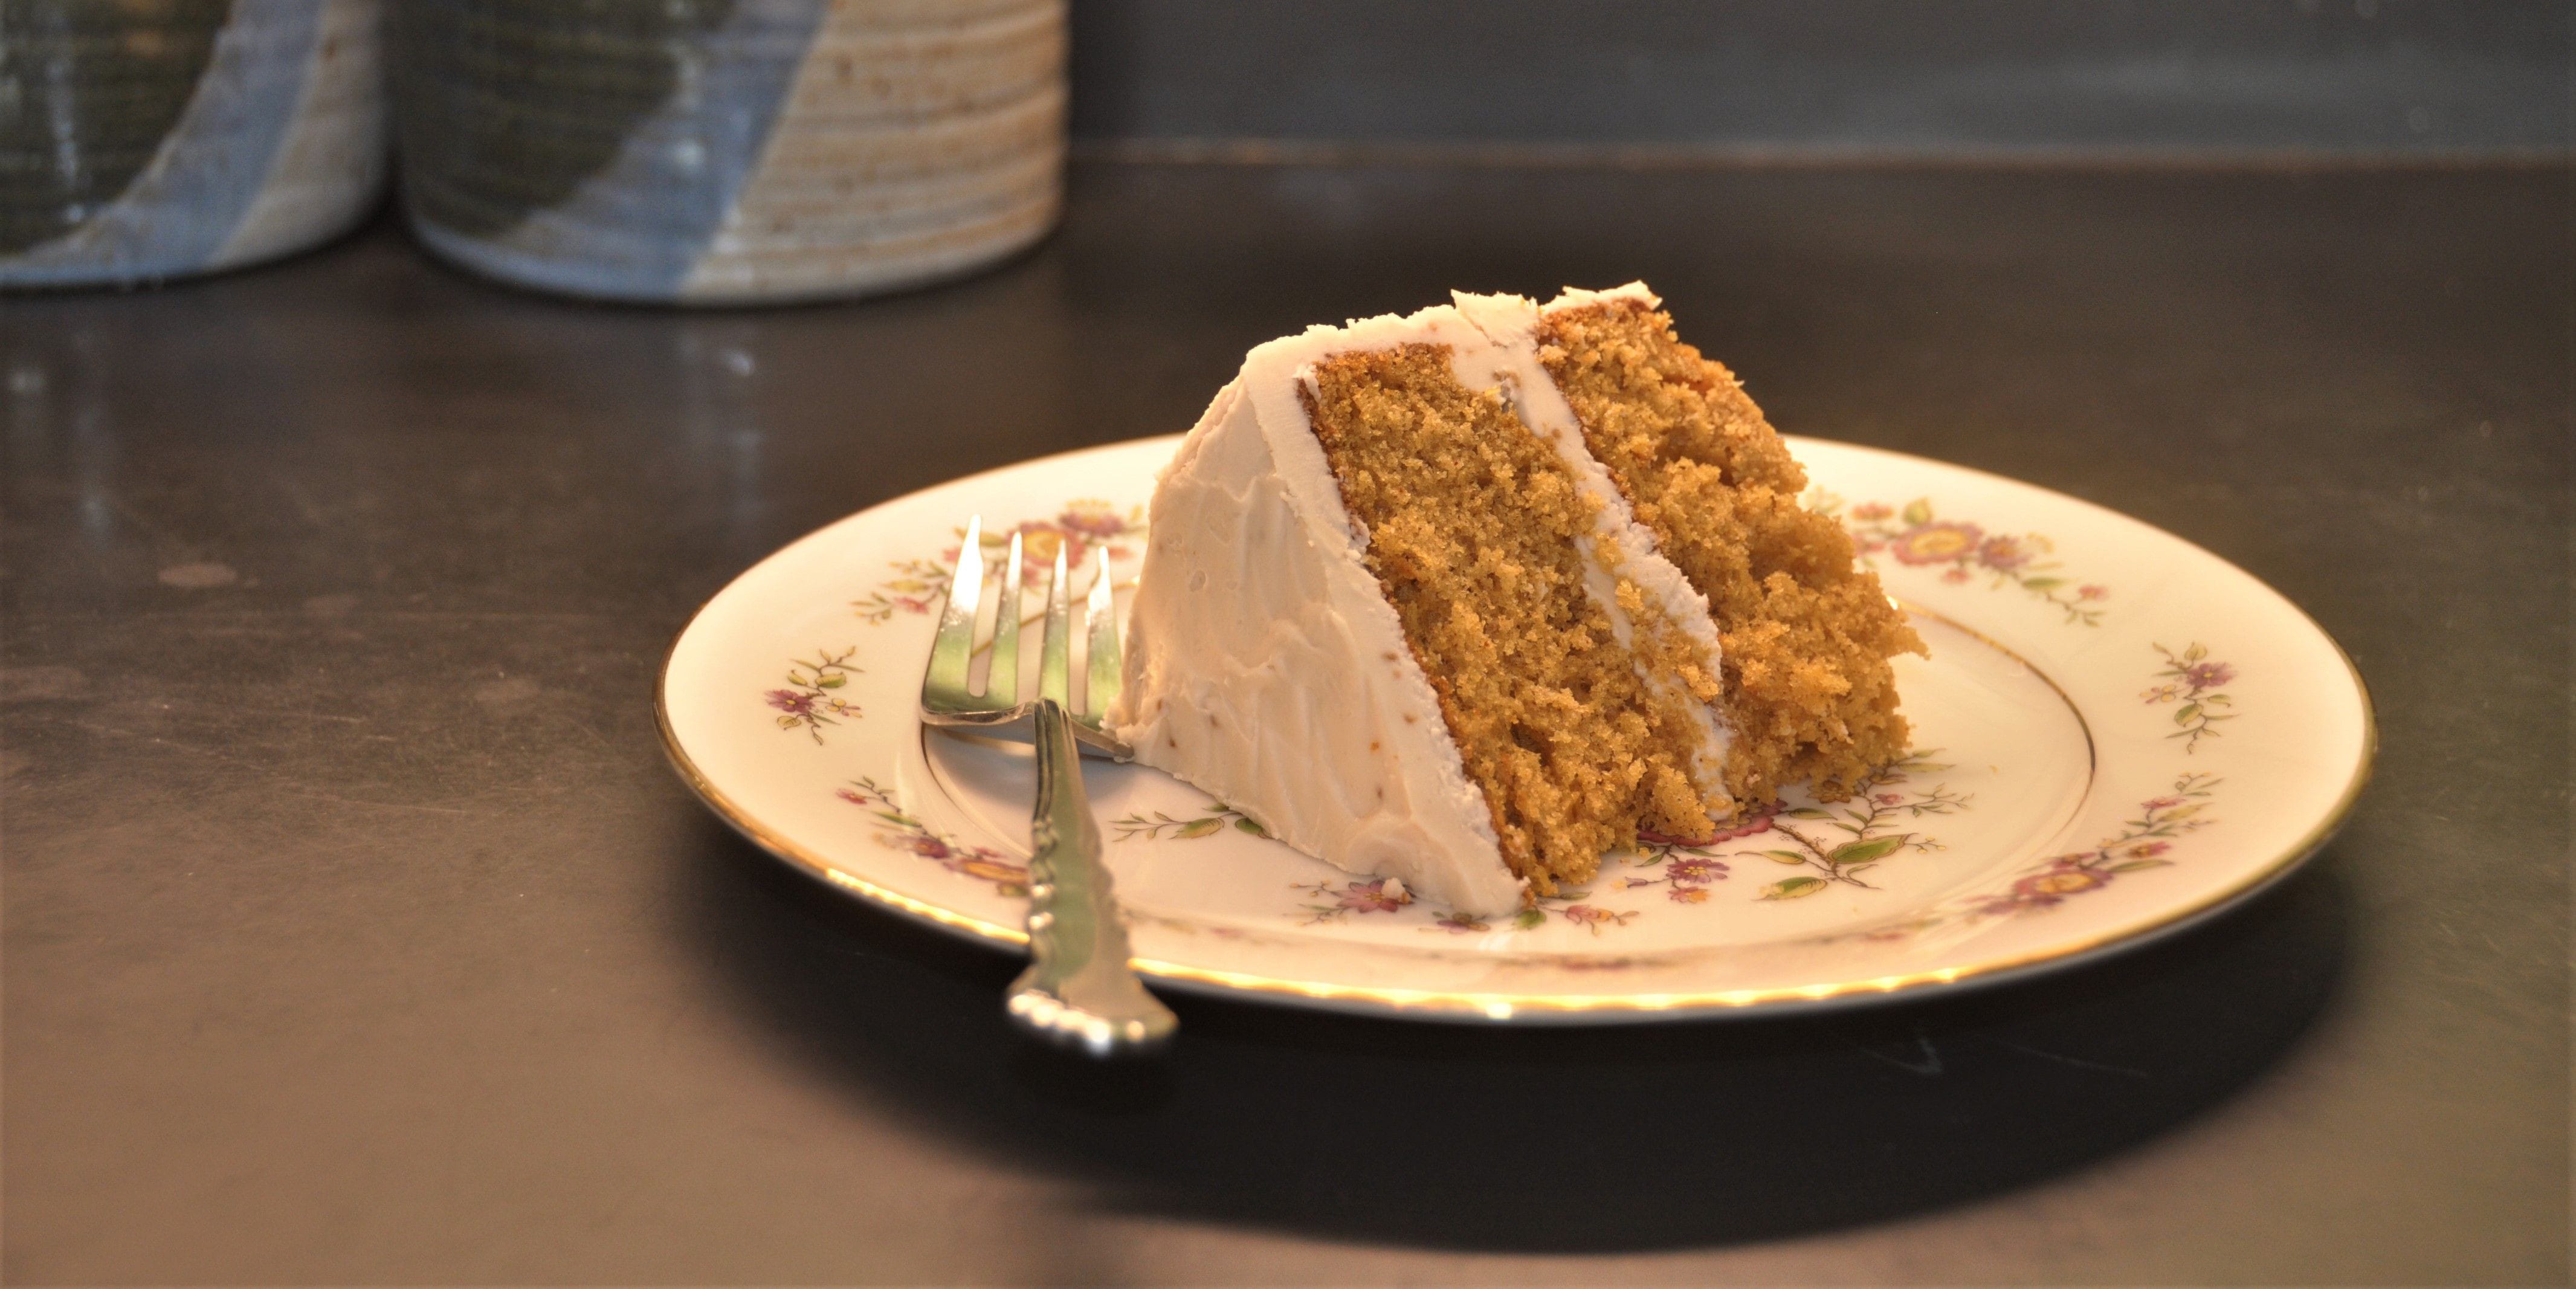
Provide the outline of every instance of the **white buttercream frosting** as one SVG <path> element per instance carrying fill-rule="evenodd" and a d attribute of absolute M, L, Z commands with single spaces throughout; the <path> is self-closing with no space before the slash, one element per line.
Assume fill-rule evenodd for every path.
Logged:
<path fill-rule="evenodd" d="M 1503 864 L 1484 793 L 1468 775 L 1432 691 L 1365 556 L 1367 537 L 1349 515 L 1298 393 L 1316 363 L 1334 354 L 1422 342 L 1450 347 L 1453 371 L 1469 389 L 1498 390 L 1531 429 L 1549 441 L 1599 511 L 1588 552 L 1588 589 L 1624 643 L 1635 627 L 1616 590 L 1631 582 L 1647 607 L 1702 649 L 1708 675 L 1717 675 L 1718 643 L 1705 601 L 1661 555 L 1584 444 L 1572 411 L 1539 364 L 1532 337 L 1540 310 L 1521 297 L 1457 295 L 1455 305 L 1321 328 L 1256 347 L 1165 469 L 1152 502 L 1149 545 L 1128 625 L 1125 687 L 1108 721 L 1143 763 L 1166 770 L 1245 812 L 1278 839 L 1353 872 L 1394 877 L 1406 888 L 1473 914 L 1500 913 L 1520 905 L 1526 885 Z M 1693 702 L 1703 721 L 1694 777 L 1716 798 L 1728 733 L 1717 711 Z M 1649 674 L 1647 681 L 1669 692 L 1677 679 Z"/>
<path fill-rule="evenodd" d="M 1651 309 L 1661 307 L 1662 300 L 1641 281 L 1633 281 L 1622 286 L 1600 291 L 1566 287 L 1541 312 L 1548 312 L 1614 302 L 1635 302 Z"/>

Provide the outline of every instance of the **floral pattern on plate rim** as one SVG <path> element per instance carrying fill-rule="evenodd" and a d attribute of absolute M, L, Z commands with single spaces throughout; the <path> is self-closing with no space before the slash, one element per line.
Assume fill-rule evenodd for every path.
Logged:
<path fill-rule="evenodd" d="M 1950 901 L 1925 915 L 1888 926 L 1824 939 L 1901 940 L 1936 927 L 1962 922 L 2047 911 L 2073 897 L 2106 888 L 2121 874 L 2169 866 L 2173 839 L 2216 824 L 2219 820 L 2204 813 L 2224 780 L 2215 774 L 2187 771 L 2177 775 L 2169 791 L 2141 802 L 2138 817 L 2123 821 L 2120 830 L 2089 849 L 2057 855 L 2027 867 L 2001 890 Z M 2210 661 L 2207 646 L 2195 641 L 2178 653 L 2158 644 L 2152 646 L 2168 665 L 2157 676 L 2181 676 L 2184 681 L 2149 688 L 2144 697 L 2149 706 L 2212 691 L 2238 675 L 2231 663 Z M 2175 723 L 2186 728 L 2167 737 L 2186 737 L 2185 753 L 2193 752 L 2200 737 L 2216 737 L 2219 733 L 2178 714 Z"/>
<path fill-rule="evenodd" d="M 1493 932 L 1495 920 L 1503 923 L 1505 931 L 1526 931 L 1544 925 L 1551 915 L 1598 935 L 1606 927 L 1624 926 L 1641 915 L 1637 910 L 1615 911 L 1585 902 L 1591 891 L 1587 888 L 1568 888 L 1504 917 L 1491 919 L 1446 909 L 1421 931 L 1460 934 Z M 1352 914 L 1391 913 L 1413 905 L 1415 897 L 1394 879 L 1369 879 L 1358 881 L 1331 880 L 1290 885 L 1310 902 L 1301 904 L 1296 919 L 1302 926 L 1342 921 Z"/>
<path fill-rule="evenodd" d="M 2050 910 L 2072 897 L 2106 888 L 2119 875 L 2173 864 L 2163 856 L 2172 849 L 2172 839 L 2215 824 L 2217 820 L 2202 813 L 2223 780 L 2215 775 L 2187 771 L 2175 779 L 2171 791 L 2141 803 L 2139 817 L 2124 822 L 2120 831 L 2088 850 L 2057 855 L 2030 867 L 2001 891 L 1961 899 L 1921 917 L 1837 939 L 1902 940 L 1932 928 L 1962 922 Z"/>
<path fill-rule="evenodd" d="M 2052 539 L 2041 533 L 1994 533 L 1978 523 L 1936 518 L 1932 499 L 1921 496 L 1898 507 L 1877 500 L 1846 507 L 1842 497 L 1822 489 L 1812 489 L 1804 500 L 1810 509 L 1839 521 L 1853 541 L 1858 559 L 1871 566 L 1882 552 L 1909 567 L 1946 567 L 1940 576 L 1945 583 L 1965 584 L 1980 574 L 1991 574 L 1990 589 L 2014 586 L 2062 610 L 2069 625 L 2099 626 L 2103 610 L 2094 606 L 2110 596 L 2102 584 L 2086 583 L 2069 588 Z"/>
<path fill-rule="evenodd" d="M 1230 825 L 1236 829 L 1254 836 L 1267 837 L 1268 833 L 1261 825 L 1238 810 L 1220 803 L 1213 803 L 1189 819 L 1178 819 L 1158 809 L 1150 818 L 1142 814 L 1131 814 L 1112 822 L 1112 826 L 1119 841 L 1160 840 L 1168 833 L 1175 839 L 1189 840 L 1211 835 Z"/>
<path fill-rule="evenodd" d="M 1798 849 L 1777 848 L 1742 854 L 1813 870 L 1765 886 L 1761 899 L 1768 901 L 1802 898 L 1837 884 L 1876 890 L 1858 875 L 1905 850 L 1938 851 L 1947 847 L 1925 833 L 1886 830 L 1885 825 L 1900 816 L 1909 819 L 1952 814 L 1969 809 L 1974 794 L 1961 794 L 1940 783 L 1925 791 L 1883 791 L 1909 782 L 1912 775 L 1940 773 L 1953 767 L 1928 759 L 1940 749 L 1914 749 L 1904 758 L 1860 780 L 1848 802 L 1781 809 L 1777 814 L 1785 820 L 1815 821 L 1846 836 L 1842 842 L 1808 835 L 1787 822 L 1773 821 L 1772 828 L 1792 841 Z"/>
<path fill-rule="evenodd" d="M 1030 879 L 1029 870 L 999 850 L 967 844 L 935 830 L 903 810 L 890 791 L 864 775 L 836 791 L 835 796 L 867 811 L 876 824 L 876 840 L 887 848 L 916 854 L 962 876 L 987 882 L 1000 894 L 1009 897 L 1026 897 Z"/>
<path fill-rule="evenodd" d="M 806 729 L 818 746 L 824 743 L 823 727 L 839 724 L 841 719 L 859 719 L 863 714 L 861 707 L 835 694 L 862 670 L 849 661 L 857 652 L 855 645 L 836 654 L 817 648 L 813 660 L 791 659 L 786 675 L 788 687 L 765 690 L 762 696 L 767 705 L 781 712 L 776 721 L 782 730 Z"/>
<path fill-rule="evenodd" d="M 2230 663 L 2209 660 L 2207 648 L 2196 641 L 2178 653 L 2158 643 L 2153 646 L 2168 665 L 2155 674 L 2165 682 L 2152 686 L 2141 695 L 2148 705 L 2181 702 L 2172 719 L 2178 728 L 2166 737 L 2184 739 L 2186 754 L 2195 752 L 2201 739 L 2221 736 L 2215 725 L 2233 718 L 2232 708 L 2234 700 L 2219 689 L 2233 680 L 2236 674 Z"/>

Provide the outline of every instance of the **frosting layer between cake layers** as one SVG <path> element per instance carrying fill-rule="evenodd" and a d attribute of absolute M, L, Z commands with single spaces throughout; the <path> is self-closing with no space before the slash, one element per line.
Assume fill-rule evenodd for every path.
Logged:
<path fill-rule="evenodd" d="M 1369 536 L 1352 520 L 1301 399 L 1314 364 L 1333 355 L 1422 343 L 1447 347 L 1454 376 L 1470 390 L 1495 390 L 1568 467 L 1596 514 L 1586 551 L 1586 590 L 1625 647 L 1648 635 L 1667 657 L 1683 651 L 1707 682 L 1689 695 L 1699 738 L 1691 756 L 1693 785 L 1721 813 L 1728 803 L 1721 783 L 1730 733 L 1714 701 L 1720 649 L 1706 602 L 1661 554 L 1584 443 L 1573 412 L 1541 367 L 1532 339 L 1540 310 L 1521 297 L 1459 295 L 1456 304 L 1310 331 L 1254 348 L 1163 473 L 1152 503 L 1151 539 L 1128 627 L 1124 694 L 1108 721 L 1143 763 L 1166 770 L 1245 812 L 1280 840 L 1352 872 L 1396 877 L 1411 889 L 1471 913 L 1498 913 L 1522 904 L 1526 885 L 1502 860 L 1487 798 L 1465 768 L 1434 693 L 1366 556 Z M 1694 679 L 1647 667 L 1639 645 L 1639 675 L 1659 693 L 1690 692 Z"/>

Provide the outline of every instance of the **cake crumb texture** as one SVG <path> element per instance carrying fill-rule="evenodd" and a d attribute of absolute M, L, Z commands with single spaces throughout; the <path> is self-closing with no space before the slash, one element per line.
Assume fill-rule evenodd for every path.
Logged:
<path fill-rule="evenodd" d="M 1651 693 L 1584 585 L 1584 557 L 1595 511 L 1552 448 L 1538 439 L 1494 391 L 1471 391 L 1453 375 L 1446 346 L 1417 344 L 1338 355 L 1317 365 L 1301 395 L 1351 516 L 1368 536 L 1367 558 L 1427 675 L 1470 778 L 1483 789 L 1505 863 L 1540 896 L 1592 878 L 1605 851 L 1634 843 L 1639 826 L 1680 837 L 1705 835 L 1732 803 L 1694 788 L 1686 770 L 1697 730 L 1679 701 Z"/>
<path fill-rule="evenodd" d="M 1923 642 L 1886 598 L 1875 573 L 1856 568 L 1851 540 L 1837 523 L 1798 504 L 1807 484 L 1803 470 L 1729 370 L 1678 339 L 1667 315 L 1631 300 L 1551 311 L 1539 329 L 1540 359 L 1575 411 L 1588 443 L 1668 557 L 1708 599 L 1721 636 L 1725 690 L 1736 732 L 1726 785 L 1740 802 L 1767 802 L 1789 784 L 1805 783 L 1823 800 L 1845 799 L 1864 776 L 1903 755 L 1910 734 L 1898 706 L 1889 659 L 1899 652 L 1925 653 Z"/>

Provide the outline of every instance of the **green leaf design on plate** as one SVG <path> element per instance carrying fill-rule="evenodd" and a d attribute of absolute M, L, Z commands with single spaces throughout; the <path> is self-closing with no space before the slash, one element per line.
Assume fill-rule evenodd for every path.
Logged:
<path fill-rule="evenodd" d="M 1900 835 L 1850 842 L 1836 847 L 1825 857 L 1829 864 L 1840 866 L 1865 863 L 1882 859 L 1907 845 L 1909 835 Z"/>
<path fill-rule="evenodd" d="M 1930 521 L 1933 513 L 1928 498 L 1918 498 L 1908 503 L 1902 511 L 1901 518 L 1907 525 L 1920 525 Z"/>
<path fill-rule="evenodd" d="M 1814 877 L 1797 877 L 1784 880 L 1766 887 L 1762 898 L 1766 900 L 1777 900 L 1797 898 L 1817 893 L 1829 884 L 1826 879 Z"/>
<path fill-rule="evenodd" d="M 1760 853 L 1778 863 L 1797 865 L 1807 862 L 1807 856 L 1795 851 L 1783 850 L 1767 850 Z"/>

